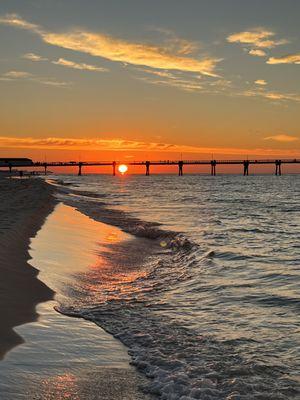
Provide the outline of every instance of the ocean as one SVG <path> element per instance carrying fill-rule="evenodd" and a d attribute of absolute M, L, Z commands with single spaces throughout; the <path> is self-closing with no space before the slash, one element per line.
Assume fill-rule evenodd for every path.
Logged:
<path fill-rule="evenodd" d="M 80 177 L 63 175 L 54 178 L 59 189 L 58 199 L 93 219 L 117 227 L 127 234 L 121 241 L 112 234 L 104 244 L 99 242 L 99 261 L 86 271 L 75 274 L 76 282 L 56 307 L 59 312 L 93 321 L 128 347 L 131 363 L 150 379 L 144 390 L 162 399 L 172 400 L 209 399 L 274 399 L 282 400 L 299 399 L 300 331 L 300 260 L 299 175 L 273 176 L 250 176 L 220 175 L 215 177 L 194 175 L 154 175 L 147 177 L 139 175 L 110 176 L 106 175 L 88 175 Z"/>

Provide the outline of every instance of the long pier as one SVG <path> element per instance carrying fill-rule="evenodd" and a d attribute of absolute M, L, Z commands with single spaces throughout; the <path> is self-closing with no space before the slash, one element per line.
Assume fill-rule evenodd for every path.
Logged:
<path fill-rule="evenodd" d="M 126 162 L 126 165 L 131 166 L 143 166 L 145 169 L 145 175 L 150 176 L 150 166 L 172 166 L 176 165 L 178 168 L 178 175 L 182 177 L 185 164 L 186 165 L 206 165 L 210 166 L 210 172 L 212 176 L 216 175 L 218 165 L 241 165 L 244 177 L 245 176 L 249 175 L 249 169 L 250 165 L 274 165 L 274 171 L 275 175 L 281 175 L 282 171 L 281 166 L 284 164 L 296 164 L 300 163 L 300 159 L 257 159 L 235 160 L 222 160 L 215 159 L 211 160 L 168 160 L 146 161 L 134 161 Z M 82 174 L 83 167 L 94 166 L 112 166 L 112 175 L 116 175 L 117 167 L 125 163 L 118 161 L 97 161 L 85 162 L 81 161 L 57 162 L 35 162 L 29 159 L 4 159 L 2 158 L 0 162 L 0 168 L 7 167 L 11 173 L 13 167 L 18 167 L 43 168 L 46 176 L 48 168 L 59 167 L 78 167 L 78 175 L 81 176 Z M 14 160 L 18 160 L 18 162 L 14 162 Z"/>

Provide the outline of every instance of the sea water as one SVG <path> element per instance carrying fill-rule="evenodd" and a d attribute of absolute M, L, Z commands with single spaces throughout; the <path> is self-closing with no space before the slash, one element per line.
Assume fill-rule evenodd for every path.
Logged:
<path fill-rule="evenodd" d="M 60 311 L 72 316 L 79 316 L 92 321 L 111 333 L 128 347 L 134 365 L 150 378 L 147 391 L 163 399 L 273 399 L 299 399 L 300 290 L 299 203 L 300 177 L 296 175 L 282 176 L 220 176 L 214 177 L 191 175 L 179 177 L 173 175 L 125 176 L 86 175 L 81 177 L 59 176 L 60 193 L 58 198 L 91 218 L 119 227 L 132 237 L 126 243 L 112 244 L 109 250 L 101 252 L 107 267 L 98 266 L 84 276 L 77 274 L 77 280 L 81 295 L 75 295 L 70 304 L 60 303 Z"/>

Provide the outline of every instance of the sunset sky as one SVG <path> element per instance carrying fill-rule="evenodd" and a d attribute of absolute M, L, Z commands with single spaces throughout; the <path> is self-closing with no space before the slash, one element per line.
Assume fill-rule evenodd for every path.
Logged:
<path fill-rule="evenodd" d="M 0 156 L 28 156 L 38 160 L 65 160 L 144 159 L 179 158 L 183 153 L 183 158 L 238 157 L 300 157 L 300 32 L 299 27 L 300 1 L 292 0 L 160 0 L 80 0 L 10 0 L 0 2 Z"/>

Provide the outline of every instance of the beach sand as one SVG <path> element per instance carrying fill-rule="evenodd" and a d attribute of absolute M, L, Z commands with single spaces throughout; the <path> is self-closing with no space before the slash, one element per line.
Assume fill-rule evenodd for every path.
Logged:
<path fill-rule="evenodd" d="M 46 217 L 54 207 L 55 201 L 52 195 L 53 189 L 41 180 L 37 179 L 1 179 L 0 180 L 0 236 L 1 240 L 0 253 L 0 316 L 1 320 L 0 329 L 0 359 L 2 359 L 6 352 L 24 340 L 13 330 L 14 327 L 37 319 L 35 308 L 38 303 L 53 298 L 53 292 L 37 278 L 38 271 L 27 263 L 30 258 L 28 251 L 30 240 L 41 227 Z"/>

